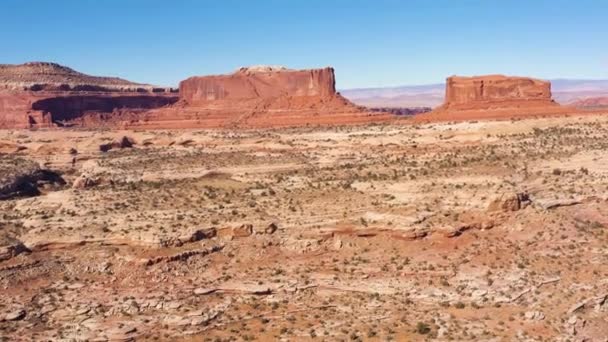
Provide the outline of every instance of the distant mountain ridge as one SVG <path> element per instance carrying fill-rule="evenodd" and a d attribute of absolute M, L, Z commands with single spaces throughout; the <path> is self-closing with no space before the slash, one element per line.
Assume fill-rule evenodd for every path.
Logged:
<path fill-rule="evenodd" d="M 442 104 L 445 96 L 445 83 L 439 83 L 437 84 L 396 86 L 392 87 L 360 88 L 339 90 L 341 94 L 356 104 L 371 107 L 436 107 Z M 608 80 L 561 79 L 551 80 L 553 97 L 559 104 L 570 104 L 591 98 L 608 97 Z"/>
<path fill-rule="evenodd" d="M 82 73 L 65 66 L 56 63 L 44 62 L 29 62 L 22 64 L 0 64 L 0 88 L 15 90 L 31 90 L 52 89 L 63 90 L 77 88 L 84 88 L 127 91 L 131 91 L 139 89 L 151 90 L 156 86 L 133 82 L 116 77 L 93 76 Z"/>

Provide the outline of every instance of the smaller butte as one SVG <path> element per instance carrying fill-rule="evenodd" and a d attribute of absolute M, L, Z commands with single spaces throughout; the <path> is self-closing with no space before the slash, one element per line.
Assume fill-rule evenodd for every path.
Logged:
<path fill-rule="evenodd" d="M 438 121 L 484 119 L 506 119 L 520 117 L 540 116 L 562 114 L 568 114 L 574 112 L 572 108 L 559 106 L 551 97 L 551 82 L 532 78 L 497 75 L 487 75 L 485 76 L 465 77 L 453 76 L 446 79 L 446 94 L 444 104 L 431 112 L 418 116 L 415 120 L 422 121 Z"/>

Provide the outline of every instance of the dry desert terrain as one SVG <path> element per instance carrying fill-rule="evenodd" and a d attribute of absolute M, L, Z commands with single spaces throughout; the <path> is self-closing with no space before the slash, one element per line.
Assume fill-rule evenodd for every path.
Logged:
<path fill-rule="evenodd" d="M 413 124 L 406 119 L 393 123 L 345 127 L 238 130 L 0 130 L 0 177 L 4 193 L 0 205 L 0 341 L 37 340 L 325 341 L 606 341 L 608 322 L 608 116 L 590 115 L 503 121 Z M 15 189 L 16 180 L 31 180 Z"/>

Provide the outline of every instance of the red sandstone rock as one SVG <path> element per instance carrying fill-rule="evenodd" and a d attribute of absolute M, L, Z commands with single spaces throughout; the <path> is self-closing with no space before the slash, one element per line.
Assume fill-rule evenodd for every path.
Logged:
<path fill-rule="evenodd" d="M 190 78 L 180 83 L 180 105 L 149 112 L 142 121 L 130 124 L 152 128 L 161 127 L 273 127 L 307 125 L 319 125 L 350 124 L 389 120 L 393 117 L 384 113 L 370 113 L 354 105 L 336 92 L 333 68 L 305 70 L 292 70 L 281 67 L 252 67 L 239 69 L 234 74 Z"/>
<path fill-rule="evenodd" d="M 0 91 L 0 128 L 24 128 L 47 127 L 52 126 L 51 117 L 42 111 L 34 110 L 32 107 L 32 103 L 36 100 L 29 92 L 16 92 Z"/>
<path fill-rule="evenodd" d="M 171 89 L 160 88 L 149 85 L 136 83 L 112 77 L 101 77 L 87 75 L 54 63 L 33 62 L 20 65 L 8 65 L 0 64 L 0 128 L 44 128 L 53 127 L 58 124 L 98 126 L 107 123 L 115 123 L 116 114 L 138 112 L 171 104 L 177 101 L 177 97 L 171 94 Z"/>
<path fill-rule="evenodd" d="M 446 93 L 444 106 L 448 108 L 463 109 L 471 109 L 501 107 L 512 107 L 538 105 L 545 106 L 554 104 L 551 98 L 551 82 L 522 77 L 510 77 L 499 75 L 490 75 L 492 76 L 470 77 L 463 77 L 453 76 L 448 78 L 446 82 Z"/>
<path fill-rule="evenodd" d="M 417 116 L 415 121 L 438 121 L 484 119 L 495 119 L 577 113 L 572 108 L 562 107 L 552 100 L 550 82 L 524 77 L 513 77 L 497 75 L 466 77 L 451 76 L 446 81 L 446 95 L 444 104 L 431 112 Z"/>
<path fill-rule="evenodd" d="M 261 67 L 243 68 L 232 74 L 216 76 L 192 77 L 180 83 L 180 98 L 191 105 L 205 104 L 211 101 L 224 100 L 272 99 L 289 96 L 296 97 L 316 97 L 327 98 L 336 96 L 334 72 L 333 68 L 305 70 L 290 70 L 283 68 Z"/>
<path fill-rule="evenodd" d="M 135 114 L 147 111 L 151 109 L 170 105 L 177 101 L 177 97 L 166 94 L 149 94 L 114 92 L 56 92 L 42 91 L 38 92 L 26 91 L 0 91 L 0 128 L 46 128 L 58 125 L 71 125 L 95 127 L 120 124 L 127 117 L 131 119 L 138 118 Z"/>

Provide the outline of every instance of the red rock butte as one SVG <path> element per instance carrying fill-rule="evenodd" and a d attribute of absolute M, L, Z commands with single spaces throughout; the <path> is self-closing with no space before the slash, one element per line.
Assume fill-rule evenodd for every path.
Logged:
<path fill-rule="evenodd" d="M 490 75 L 492 76 L 474 77 L 463 77 L 453 76 L 448 78 L 446 82 L 446 87 L 445 106 L 449 108 L 466 109 L 501 107 L 515 107 L 537 105 L 545 106 L 554 104 L 551 98 L 551 86 L 550 82 L 536 79 L 521 77 L 510 77 L 499 75 Z"/>
<path fill-rule="evenodd" d="M 188 127 L 276 127 L 310 125 L 352 124 L 392 120 L 394 116 L 383 113 L 371 113 L 353 104 L 336 92 L 334 70 L 330 67 L 319 69 L 295 70 L 274 66 L 256 66 L 240 68 L 232 74 L 195 77 L 188 78 L 180 83 L 180 102 L 173 107 L 150 111 L 139 124 L 146 127 L 169 127 L 173 128 Z"/>
<path fill-rule="evenodd" d="M 488 76 L 465 77 L 453 76 L 446 79 L 446 94 L 444 104 L 431 112 L 419 116 L 415 119 L 422 121 L 429 120 L 440 120 L 493 119 L 561 114 L 565 114 L 574 111 L 570 108 L 561 106 L 552 99 L 550 82 L 531 78 L 496 75 L 486 75 Z"/>
<path fill-rule="evenodd" d="M 290 70 L 283 67 L 250 67 L 248 68 L 241 68 L 232 74 L 228 75 L 197 77 L 192 77 L 180 83 L 180 98 L 190 104 L 205 104 L 211 101 L 226 100 L 269 99 L 276 99 L 282 97 L 313 97 L 328 98 L 336 96 L 334 70 L 329 68 L 306 70 Z"/>

